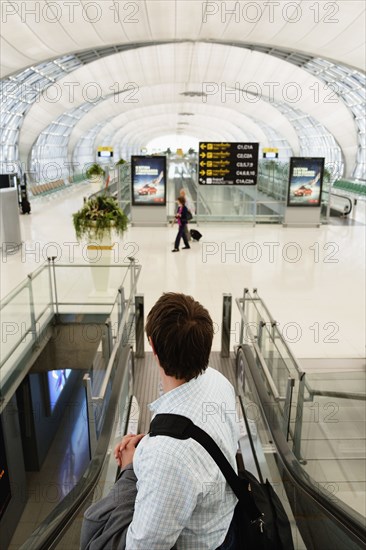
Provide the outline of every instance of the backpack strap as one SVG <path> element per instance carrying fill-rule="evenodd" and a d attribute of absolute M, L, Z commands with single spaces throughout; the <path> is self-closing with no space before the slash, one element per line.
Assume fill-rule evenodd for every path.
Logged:
<path fill-rule="evenodd" d="M 168 414 L 157 414 L 151 423 L 149 433 L 150 437 L 161 435 L 183 440 L 192 438 L 205 448 L 219 467 L 227 482 L 240 502 L 243 504 L 251 520 L 255 520 L 262 515 L 249 492 L 249 481 L 245 479 L 239 478 L 227 459 L 211 436 L 199 427 L 194 424 L 190 419 L 182 415 Z M 243 491 L 243 482 L 246 486 Z"/>

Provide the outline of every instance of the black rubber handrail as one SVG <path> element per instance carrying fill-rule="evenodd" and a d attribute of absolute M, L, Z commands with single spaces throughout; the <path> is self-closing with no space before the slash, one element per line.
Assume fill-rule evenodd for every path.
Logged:
<path fill-rule="evenodd" d="M 343 199 L 347 201 L 349 205 L 349 210 L 341 212 L 345 216 L 350 214 L 353 208 L 353 201 L 348 196 L 341 194 L 339 194 L 332 192 L 330 194 L 330 201 L 332 196 L 335 197 Z M 339 213 L 340 211 L 335 208 L 332 208 L 332 206 L 330 203 L 330 209 L 337 210 Z"/>

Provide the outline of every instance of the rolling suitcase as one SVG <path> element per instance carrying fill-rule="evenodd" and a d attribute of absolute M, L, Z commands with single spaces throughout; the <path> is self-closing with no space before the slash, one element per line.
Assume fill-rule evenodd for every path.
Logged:
<path fill-rule="evenodd" d="M 21 202 L 21 206 L 22 214 L 30 214 L 31 210 L 31 206 L 29 201 L 28 200 L 23 198 Z"/>
<path fill-rule="evenodd" d="M 191 238 L 194 240 L 199 241 L 201 239 L 202 235 L 200 232 L 194 229 L 191 229 L 190 232 Z"/>

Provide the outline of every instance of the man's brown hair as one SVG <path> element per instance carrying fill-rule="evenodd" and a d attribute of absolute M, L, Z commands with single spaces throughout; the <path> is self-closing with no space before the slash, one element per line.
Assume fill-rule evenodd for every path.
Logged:
<path fill-rule="evenodd" d="M 148 314 L 146 326 L 146 334 L 151 340 L 160 364 L 167 375 L 188 381 L 198 376 L 207 368 L 213 339 L 213 322 L 207 310 L 190 296 L 179 293 L 164 293 L 159 299 Z"/>

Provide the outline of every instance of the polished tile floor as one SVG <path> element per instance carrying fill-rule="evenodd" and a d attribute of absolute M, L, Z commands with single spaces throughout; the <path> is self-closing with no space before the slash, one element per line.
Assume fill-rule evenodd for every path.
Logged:
<path fill-rule="evenodd" d="M 193 242 L 190 250 L 182 250 L 176 254 L 171 253 L 177 227 L 130 227 L 119 245 L 117 262 L 127 262 L 127 257 L 133 255 L 142 267 L 138 290 L 144 294 L 146 313 L 163 291 L 180 291 L 191 294 L 208 308 L 217 326 L 213 349 L 220 349 L 222 304 L 222 293 L 231 293 L 234 298 L 242 295 L 244 287 L 257 288 L 297 358 L 339 358 L 364 357 L 365 331 L 365 239 L 366 203 L 359 201 L 352 213 L 358 224 L 333 224 L 316 228 L 284 228 L 280 225 L 200 224 L 199 229 L 203 236 L 200 242 Z M 61 262 L 85 261 L 83 247 L 77 243 L 72 226 L 71 214 L 81 207 L 83 197 L 91 192 L 90 185 L 80 184 L 68 192 L 32 201 L 32 215 L 21 216 L 22 250 L 12 255 L 2 255 L 1 268 L 1 296 L 3 297 L 50 256 L 56 255 Z M 238 342 L 239 318 L 235 304 L 233 310 L 231 344 Z"/>

